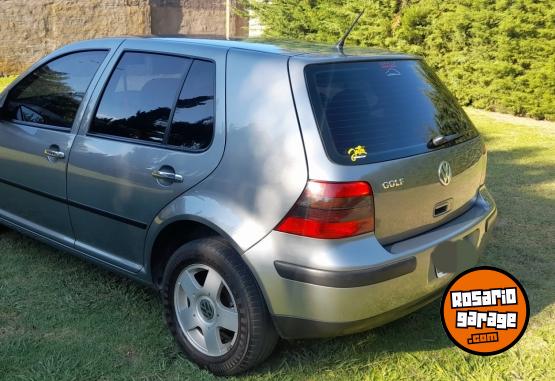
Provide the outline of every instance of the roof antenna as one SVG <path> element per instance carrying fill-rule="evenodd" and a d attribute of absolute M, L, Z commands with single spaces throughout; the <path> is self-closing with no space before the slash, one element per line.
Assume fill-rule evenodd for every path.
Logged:
<path fill-rule="evenodd" d="M 363 14 L 365 10 L 364 8 L 358 15 L 352 23 L 348 29 L 338 42 L 336 45 L 336 48 L 340 54 L 344 54 L 343 50 L 344 44 L 350 33 L 357 23 Z"/>

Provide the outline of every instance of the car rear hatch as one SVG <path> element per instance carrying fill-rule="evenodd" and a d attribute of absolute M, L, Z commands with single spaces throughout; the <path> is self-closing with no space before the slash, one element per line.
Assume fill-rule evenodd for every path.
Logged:
<path fill-rule="evenodd" d="M 303 71 L 313 116 L 325 151 L 322 160 L 330 163 L 330 178 L 323 178 L 321 169 L 317 179 L 339 181 L 365 180 L 372 186 L 375 206 L 375 235 L 382 244 L 388 244 L 424 232 L 450 220 L 463 213 L 472 205 L 485 174 L 485 147 L 475 128 L 455 99 L 432 71 L 423 61 L 416 59 L 395 60 L 386 58 L 382 60 L 307 64 Z M 310 166 L 326 167 L 309 156 L 309 171 L 312 179 L 314 174 Z"/>

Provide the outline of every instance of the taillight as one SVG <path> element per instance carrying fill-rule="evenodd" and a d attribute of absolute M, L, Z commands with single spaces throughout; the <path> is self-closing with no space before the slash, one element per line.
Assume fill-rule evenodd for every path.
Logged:
<path fill-rule="evenodd" d="M 309 180 L 301 196 L 286 216 L 276 228 L 277 231 L 315 238 L 328 239 L 344 238 L 374 231 L 374 206 L 371 186 L 365 182 L 326 182 Z"/>

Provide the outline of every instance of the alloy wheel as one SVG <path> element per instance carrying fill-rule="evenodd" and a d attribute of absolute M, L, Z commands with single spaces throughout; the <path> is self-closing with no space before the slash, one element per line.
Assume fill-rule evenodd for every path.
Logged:
<path fill-rule="evenodd" d="M 198 350 L 206 355 L 215 357 L 227 354 L 232 348 L 237 336 L 239 319 L 234 297 L 229 287 L 220 274 L 212 267 L 202 264 L 192 264 L 183 269 L 175 282 L 174 303 L 178 323 L 187 340 Z"/>

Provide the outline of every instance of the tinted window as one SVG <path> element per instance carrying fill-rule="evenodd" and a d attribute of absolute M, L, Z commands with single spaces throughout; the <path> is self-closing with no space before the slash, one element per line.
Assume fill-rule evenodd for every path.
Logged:
<path fill-rule="evenodd" d="M 344 164 L 354 164 L 349 151 L 356 153 L 355 148 L 359 146 L 365 147 L 366 157 L 356 160 L 356 164 L 384 161 L 428 152 L 428 141 L 439 135 L 461 134 L 459 138 L 450 144 L 456 144 L 477 136 L 477 132 L 455 99 L 429 67 L 420 61 L 403 60 L 390 61 L 326 64 L 306 66 L 306 75 L 310 97 L 318 124 L 329 156 L 336 162 Z"/>
<path fill-rule="evenodd" d="M 90 132 L 98 133 L 146 141 L 154 143 L 162 143 L 169 120 L 178 92 L 191 63 L 189 59 L 179 57 L 144 53 L 126 52 L 120 60 L 111 76 L 98 107 Z"/>
<path fill-rule="evenodd" d="M 170 133 L 168 141 L 169 145 L 179 146 L 189 150 L 202 150 L 209 146 L 212 140 L 214 128 L 214 103 L 215 81 L 215 66 L 213 63 L 204 61 L 194 61 L 179 97 L 173 119 Z"/>
<path fill-rule="evenodd" d="M 54 60 L 42 66 L 26 77 L 11 90 L 6 106 L 7 117 L 11 119 L 61 127 L 71 128 L 78 109 L 89 85 L 94 75 L 107 54 L 107 51 L 90 51 L 70 54 Z"/>

